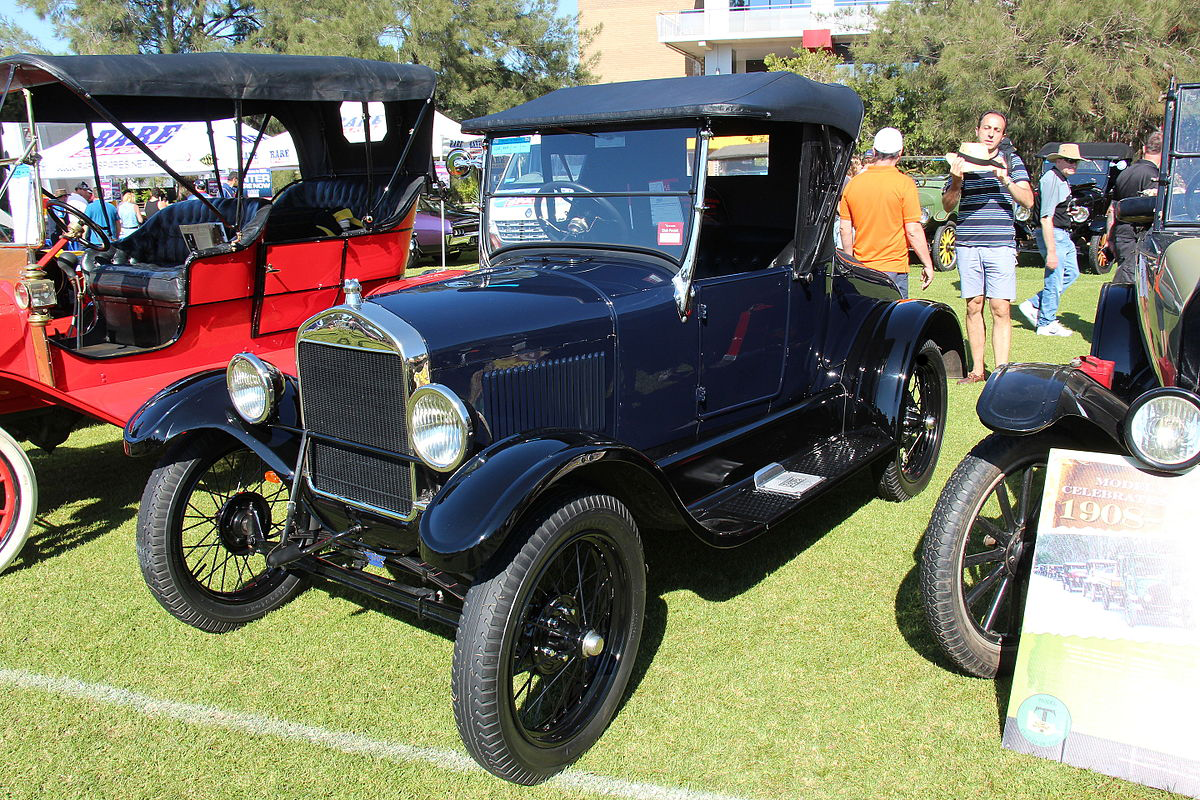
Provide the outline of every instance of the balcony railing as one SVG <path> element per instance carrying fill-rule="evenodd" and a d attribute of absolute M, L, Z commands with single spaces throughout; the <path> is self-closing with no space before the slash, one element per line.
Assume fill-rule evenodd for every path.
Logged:
<path fill-rule="evenodd" d="M 659 12 L 657 19 L 658 40 L 664 42 L 777 35 L 782 37 L 801 36 L 804 30 L 820 27 L 833 28 L 835 32 L 859 32 L 863 15 L 852 13 L 850 17 L 834 16 L 842 12 L 888 5 L 889 0 L 810 0 L 766 7 L 732 8 L 726 13 L 714 14 L 703 9 Z"/>

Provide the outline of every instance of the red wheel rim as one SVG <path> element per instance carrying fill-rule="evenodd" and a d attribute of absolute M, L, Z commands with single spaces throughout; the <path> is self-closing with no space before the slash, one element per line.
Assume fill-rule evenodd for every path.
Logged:
<path fill-rule="evenodd" d="M 16 474 L 7 458 L 0 456 L 0 547 L 6 542 L 14 529 L 19 511 L 19 487 Z"/>

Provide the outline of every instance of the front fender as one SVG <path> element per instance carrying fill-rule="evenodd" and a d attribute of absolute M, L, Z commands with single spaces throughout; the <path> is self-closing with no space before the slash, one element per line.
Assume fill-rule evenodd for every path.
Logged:
<path fill-rule="evenodd" d="M 455 573 L 474 573 L 499 550 L 525 514 L 544 495 L 569 477 L 582 480 L 599 489 L 620 495 L 621 500 L 634 508 L 634 517 L 662 527 L 687 526 L 680 517 L 686 513 L 658 467 L 639 451 L 593 434 L 570 431 L 554 431 L 506 439 L 482 451 L 458 469 L 425 509 L 419 521 L 420 548 L 424 562 Z"/>
<path fill-rule="evenodd" d="M 905 402 L 904 391 L 913 359 L 925 341 L 932 340 L 942 352 L 949 377 L 957 377 L 965 363 L 965 348 L 957 315 L 945 304 L 925 300 L 913 299 L 895 303 L 866 334 L 870 343 L 857 351 L 865 354 L 859 366 L 861 377 L 857 392 L 860 408 L 868 409 L 887 430 L 894 430 Z"/>
<path fill-rule="evenodd" d="M 1069 366 L 1033 363 L 1002 365 L 989 379 L 977 403 L 977 413 L 982 423 L 994 431 L 1014 435 L 1027 435 L 1037 433 L 1061 421 L 1070 419 L 1086 421 L 1104 433 L 1119 445 L 1123 444 L 1122 425 L 1129 405 L 1117 395 L 1079 370 Z"/>
<path fill-rule="evenodd" d="M 232 406 L 226 386 L 224 369 L 195 374 L 174 383 L 155 394 L 130 419 L 124 430 L 124 446 L 126 453 L 132 456 L 145 455 L 183 434 L 205 429 L 221 431 L 239 440 L 261 457 L 282 478 L 291 480 L 298 453 L 299 436 L 274 425 L 251 425 L 243 420 Z M 285 389 L 279 402 L 277 419 L 282 425 L 299 428 L 299 404 L 294 379 L 285 375 Z"/>

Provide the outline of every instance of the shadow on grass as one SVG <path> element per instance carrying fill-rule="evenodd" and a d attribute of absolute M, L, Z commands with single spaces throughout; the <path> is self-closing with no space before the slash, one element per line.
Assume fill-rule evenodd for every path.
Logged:
<path fill-rule="evenodd" d="M 136 516 L 138 501 L 154 466 L 154 459 L 131 459 L 124 454 L 120 441 L 109 442 L 88 446 L 71 446 L 70 442 L 51 453 L 35 451 L 29 453 L 38 485 L 38 512 L 28 541 L 20 554 L 6 572 L 18 571 L 63 554 L 113 531 Z M 72 506 L 68 515 L 60 513 L 63 506 Z"/>
<path fill-rule="evenodd" d="M 1094 325 L 1094 319 L 1081 318 L 1078 314 L 1069 312 L 1064 312 L 1059 316 L 1062 323 L 1082 336 L 1085 342 L 1091 342 L 1093 337 Z"/>

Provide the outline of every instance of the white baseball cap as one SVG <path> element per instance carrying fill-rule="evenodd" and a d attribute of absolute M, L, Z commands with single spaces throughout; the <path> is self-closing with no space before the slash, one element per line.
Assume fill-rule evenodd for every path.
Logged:
<path fill-rule="evenodd" d="M 874 138 L 873 149 L 880 155 L 886 157 L 895 155 L 901 152 L 903 148 L 903 138 L 901 133 L 898 129 L 891 127 L 886 127 L 879 130 Z"/>

